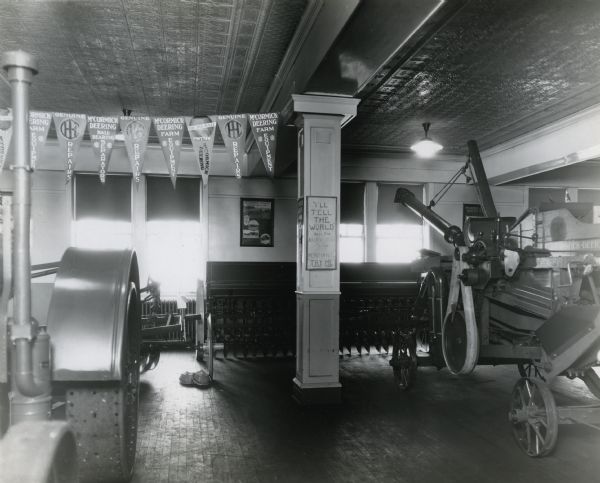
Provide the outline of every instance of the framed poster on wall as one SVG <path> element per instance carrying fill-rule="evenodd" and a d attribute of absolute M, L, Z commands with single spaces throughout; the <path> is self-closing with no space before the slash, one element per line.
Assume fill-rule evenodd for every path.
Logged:
<path fill-rule="evenodd" d="M 241 198 L 240 207 L 240 246 L 245 247 L 274 247 L 274 199 L 245 198 Z"/>
<path fill-rule="evenodd" d="M 306 199 L 306 270 L 335 270 L 337 267 L 337 197 L 324 197 L 308 196 Z"/>

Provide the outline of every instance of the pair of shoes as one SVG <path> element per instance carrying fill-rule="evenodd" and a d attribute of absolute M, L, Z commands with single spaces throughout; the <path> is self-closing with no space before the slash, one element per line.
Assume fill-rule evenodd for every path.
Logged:
<path fill-rule="evenodd" d="M 210 386 L 212 381 L 208 373 L 203 370 L 194 373 L 186 372 L 180 375 L 179 380 L 180 384 L 187 386 L 191 386 L 206 387 Z"/>
<path fill-rule="evenodd" d="M 208 387 L 211 383 L 211 379 L 209 375 L 206 371 L 202 370 L 199 371 L 193 374 L 192 379 L 193 384 L 200 387 Z"/>
<path fill-rule="evenodd" d="M 182 374 L 181 374 L 179 378 L 180 385 L 181 384 L 186 386 L 190 386 L 194 385 L 193 380 L 193 378 L 194 374 L 190 372 L 186 372 Z"/>

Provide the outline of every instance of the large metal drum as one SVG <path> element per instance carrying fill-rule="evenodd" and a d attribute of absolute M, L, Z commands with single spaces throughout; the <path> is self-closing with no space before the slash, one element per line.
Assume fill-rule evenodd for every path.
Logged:
<path fill-rule="evenodd" d="M 135 254 L 132 250 L 112 251 L 95 251 L 71 248 L 65 252 L 57 275 L 48 315 L 48 327 L 53 343 L 53 380 L 58 381 L 65 391 L 66 416 L 76 435 L 81 481 L 128 481 L 132 475 L 135 457 L 137 435 L 139 370 L 141 331 L 138 266 Z"/>

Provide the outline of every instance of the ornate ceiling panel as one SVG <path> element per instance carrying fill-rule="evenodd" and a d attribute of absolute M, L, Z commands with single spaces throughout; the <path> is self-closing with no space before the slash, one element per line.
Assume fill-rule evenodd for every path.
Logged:
<path fill-rule="evenodd" d="M 309 0 L 102 0 L 69 2 L 28 0 L 17 2 L 2 0 L 0 4 L 0 44 L 2 51 L 17 49 L 27 50 L 38 58 L 40 71 L 32 86 L 31 107 L 39 110 L 77 112 L 92 114 L 118 114 L 124 106 L 137 114 L 164 115 L 222 114 L 236 112 L 255 112 L 259 109 Z M 8 106 L 10 94 L 7 83 L 0 84 L 0 102 Z"/>
<path fill-rule="evenodd" d="M 444 145 L 446 153 L 463 153 L 467 139 L 476 139 L 483 149 L 535 129 L 598 102 L 600 98 L 600 4 L 594 0 L 563 1 L 559 0 L 502 0 L 471 0 L 415 53 L 361 102 L 358 117 L 344 129 L 343 138 L 345 146 L 365 148 L 373 147 L 404 150 L 423 135 L 421 123 L 429 120 L 432 124 L 430 134 Z"/>

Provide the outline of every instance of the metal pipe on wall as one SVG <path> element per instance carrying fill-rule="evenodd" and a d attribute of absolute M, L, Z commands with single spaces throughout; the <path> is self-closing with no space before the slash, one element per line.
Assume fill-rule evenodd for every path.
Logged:
<path fill-rule="evenodd" d="M 4 54 L 2 61 L 3 68 L 7 71 L 7 77 L 11 87 L 11 97 L 13 113 L 13 134 L 14 158 L 12 166 L 14 184 L 13 203 L 14 243 L 14 319 L 11 328 L 11 337 L 15 344 L 15 365 L 12 369 L 16 393 L 11 400 L 11 412 L 24 404 L 28 409 L 15 419 L 11 416 L 12 424 L 24 419 L 42 419 L 48 417 L 50 394 L 49 341 L 34 341 L 38 333 L 32 322 L 31 315 L 31 284 L 30 235 L 31 205 L 31 176 L 29 130 L 29 89 L 33 77 L 37 72 L 37 63 L 33 56 L 23 51 L 12 51 Z M 34 365 L 34 361 L 43 361 L 43 363 Z"/>
<path fill-rule="evenodd" d="M 33 57 L 22 51 L 13 51 L 3 55 L 3 67 L 7 72 L 12 91 L 14 161 L 12 166 L 14 182 L 13 209 L 14 233 L 14 282 L 15 286 L 14 305 L 14 324 L 21 326 L 30 325 L 31 319 L 30 264 L 30 230 L 31 208 L 31 172 L 29 147 L 29 89 L 33 75 L 37 72 L 36 63 Z"/>

